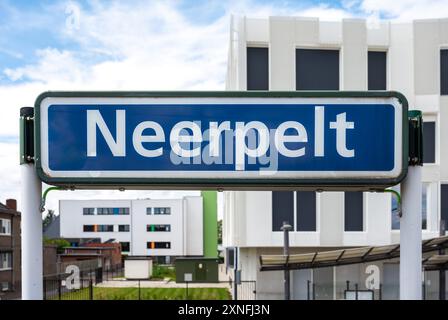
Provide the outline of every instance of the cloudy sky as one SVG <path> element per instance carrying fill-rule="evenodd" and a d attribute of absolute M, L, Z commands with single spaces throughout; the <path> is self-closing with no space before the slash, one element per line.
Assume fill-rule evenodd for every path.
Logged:
<path fill-rule="evenodd" d="M 230 16 L 234 14 L 255 17 L 266 17 L 272 15 L 284 15 L 318 17 L 324 20 L 337 20 L 350 17 L 360 17 L 370 19 L 389 19 L 399 22 L 415 19 L 448 17 L 448 0 L 361 0 L 331 1 L 220 0 L 146 1 L 131 0 L 123 1 L 54 1 L 0 0 L 0 179 L 0 201 L 10 198 L 18 199 L 20 208 L 20 178 L 18 160 L 18 116 L 20 106 L 31 106 L 39 93 L 48 90 L 224 90 Z M 64 198 L 94 198 L 160 197 L 181 196 L 180 192 L 147 192 L 76 191 L 50 193 L 48 207 L 57 210 L 57 200 Z"/>

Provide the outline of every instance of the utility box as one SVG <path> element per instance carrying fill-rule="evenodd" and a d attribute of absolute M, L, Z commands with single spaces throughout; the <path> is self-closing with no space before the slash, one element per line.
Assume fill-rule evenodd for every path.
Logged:
<path fill-rule="evenodd" d="M 127 257 L 124 263 L 125 271 L 124 269 L 125 278 L 130 280 L 143 279 L 149 279 L 152 275 L 153 268 L 153 264 L 152 259 L 147 257 L 133 256 Z"/>
<path fill-rule="evenodd" d="M 194 283 L 215 283 L 219 282 L 218 268 L 219 264 L 219 258 L 176 258 L 175 262 L 176 276 L 176 282 L 179 283 L 191 282 Z"/>

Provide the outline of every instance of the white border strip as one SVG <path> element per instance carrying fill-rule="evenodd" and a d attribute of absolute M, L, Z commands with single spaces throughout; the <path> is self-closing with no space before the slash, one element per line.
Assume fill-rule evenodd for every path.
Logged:
<path fill-rule="evenodd" d="M 395 178 L 399 176 L 402 170 L 402 139 L 396 139 L 402 135 L 402 106 L 395 97 L 382 98 L 372 97 L 355 98 L 347 97 L 326 98 L 282 97 L 269 98 L 235 97 L 216 98 L 210 97 L 184 97 L 178 98 L 156 97 L 121 97 L 117 98 L 87 97 L 47 97 L 41 101 L 40 109 L 41 113 L 40 123 L 41 141 L 41 164 L 43 172 L 48 176 L 54 178 L 172 178 L 193 179 L 197 178 L 206 179 L 257 179 L 261 178 L 274 179 L 308 179 L 315 178 L 337 180 L 348 178 L 359 178 L 380 179 Z M 333 104 L 357 104 L 361 105 L 372 104 L 392 104 L 395 109 L 395 151 L 394 168 L 389 171 L 279 171 L 275 172 L 265 171 L 54 171 L 49 168 L 48 127 L 48 108 L 54 104 L 86 104 L 117 105 L 124 104 L 128 105 L 135 104 L 231 104 L 314 104 L 318 105 Z"/>

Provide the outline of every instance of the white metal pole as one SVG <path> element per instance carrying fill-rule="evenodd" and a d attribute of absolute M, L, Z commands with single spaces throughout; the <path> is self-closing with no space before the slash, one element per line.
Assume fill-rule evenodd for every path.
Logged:
<path fill-rule="evenodd" d="M 402 205 L 402 216 L 400 219 L 400 300 L 421 300 L 422 298 L 422 201 L 422 183 L 421 176 L 422 166 L 409 166 L 407 176 L 401 185 Z"/>
<path fill-rule="evenodd" d="M 22 205 L 21 214 L 22 236 L 22 248 L 21 252 L 22 262 L 22 300 L 43 300 L 43 262 L 42 225 L 42 221 L 40 209 L 40 204 L 42 192 L 42 184 L 37 175 L 33 163 L 21 164 L 21 181 Z"/>

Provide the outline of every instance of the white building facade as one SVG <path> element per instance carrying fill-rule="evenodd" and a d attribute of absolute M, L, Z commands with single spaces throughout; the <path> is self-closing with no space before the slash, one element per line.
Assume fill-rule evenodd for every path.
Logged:
<path fill-rule="evenodd" d="M 331 22 L 321 21 L 317 18 L 273 17 L 258 19 L 233 17 L 231 27 L 226 90 L 268 90 L 275 91 L 316 90 L 395 90 L 405 94 L 411 109 L 422 110 L 424 122 L 424 157 L 422 207 L 422 239 L 439 236 L 440 220 L 448 221 L 448 151 L 444 137 L 448 136 L 448 52 L 448 19 L 422 20 L 405 23 L 381 22 L 371 26 L 364 20 L 353 19 Z M 225 192 L 225 205 L 223 223 L 223 246 L 239 248 L 239 265 L 243 280 L 257 280 L 257 297 L 261 299 L 283 299 L 283 271 L 259 272 L 259 255 L 264 254 L 278 254 L 282 252 L 283 236 L 279 226 L 287 220 L 293 227 L 290 237 L 291 254 L 350 247 L 395 244 L 399 242 L 399 220 L 395 213 L 396 203 L 387 193 L 335 192 Z M 292 271 L 292 298 L 307 299 L 307 285 L 315 284 L 315 299 L 341 299 L 348 282 L 367 289 L 373 273 L 378 272 L 378 280 L 373 286 L 376 295 L 382 286 L 382 299 L 398 299 L 398 264 L 392 260 L 372 264 L 296 271 Z M 427 299 L 436 294 L 437 284 L 436 274 L 426 273 L 425 278 Z"/>
<path fill-rule="evenodd" d="M 202 256 L 204 248 L 203 243 L 203 202 L 201 196 L 188 196 L 181 199 L 119 200 L 61 200 L 59 204 L 61 238 L 100 238 L 102 242 L 114 239 L 122 244 L 122 253 L 132 256 L 156 256 L 164 257 L 187 256 Z"/>

